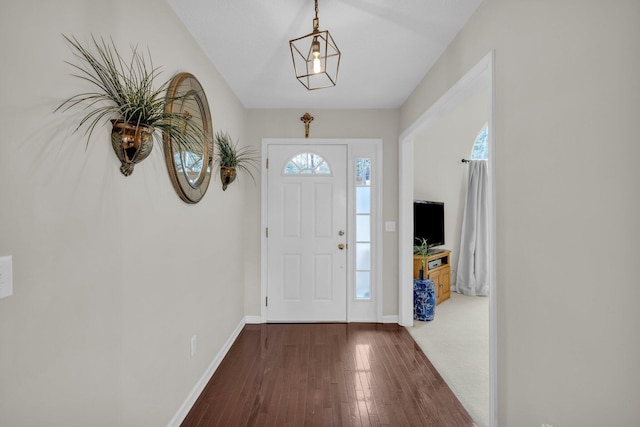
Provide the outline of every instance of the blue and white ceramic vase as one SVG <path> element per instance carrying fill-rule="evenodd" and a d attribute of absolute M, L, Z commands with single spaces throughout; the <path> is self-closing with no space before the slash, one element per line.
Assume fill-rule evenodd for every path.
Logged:
<path fill-rule="evenodd" d="M 414 282 L 414 319 L 424 321 L 429 321 L 434 320 L 436 301 L 435 283 L 431 279 L 421 280 L 416 279 Z"/>

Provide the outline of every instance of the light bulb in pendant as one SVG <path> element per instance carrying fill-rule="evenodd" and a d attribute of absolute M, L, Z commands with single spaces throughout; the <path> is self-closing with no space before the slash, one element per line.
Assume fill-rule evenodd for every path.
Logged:
<path fill-rule="evenodd" d="M 311 48 L 313 57 L 313 73 L 317 74 L 321 72 L 322 70 L 321 62 L 320 57 L 320 45 L 317 39 L 317 37 L 314 37 Z"/>
<path fill-rule="evenodd" d="M 316 74 L 321 72 L 322 70 L 321 62 L 319 58 L 317 57 L 315 57 L 313 61 L 313 72 Z"/>

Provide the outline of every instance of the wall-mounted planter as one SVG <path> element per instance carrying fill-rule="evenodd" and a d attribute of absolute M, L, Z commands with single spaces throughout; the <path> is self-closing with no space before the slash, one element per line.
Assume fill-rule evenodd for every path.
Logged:
<path fill-rule="evenodd" d="M 120 170 L 124 176 L 129 176 L 133 171 L 135 165 L 148 157 L 152 150 L 154 142 L 153 139 L 153 128 L 148 126 L 140 125 L 132 125 L 121 120 L 111 120 L 112 126 L 111 140 L 113 149 L 121 163 Z"/>
<path fill-rule="evenodd" d="M 221 166 L 220 169 L 220 175 L 222 183 L 222 187 L 223 191 L 226 191 L 228 185 L 234 181 L 236 177 L 236 169 L 233 167 L 229 167 Z"/>
<path fill-rule="evenodd" d="M 131 59 L 126 59 L 120 55 L 114 43 L 92 37 L 92 44 L 87 49 L 74 37 L 63 36 L 73 49 L 79 64 L 68 63 L 75 69 L 73 76 L 93 85 L 92 90 L 84 90 L 63 102 L 57 109 L 64 111 L 81 107 L 84 115 L 80 120 L 76 130 L 86 126 L 89 141 L 95 126 L 110 119 L 112 124 L 111 144 L 121 164 L 120 170 L 124 176 L 132 175 L 135 166 L 147 157 L 152 150 L 154 141 L 162 142 L 163 138 L 169 138 L 175 152 L 202 152 L 203 141 L 207 141 L 207 148 L 211 145 L 211 131 L 204 128 L 200 114 L 186 114 L 180 106 L 188 105 L 195 91 L 181 92 L 164 96 L 172 80 L 156 82 L 161 71 L 136 47 L 132 47 Z M 203 90 L 196 92 L 200 99 L 204 99 Z M 180 82 L 190 75 L 182 73 Z"/>
<path fill-rule="evenodd" d="M 238 171 L 248 173 L 254 181 L 253 171 L 258 171 L 258 157 L 256 151 L 249 147 L 238 147 L 238 142 L 234 143 L 228 133 L 224 132 L 216 132 L 215 137 L 215 163 L 220 169 L 220 175 L 222 183 L 222 188 L 225 192 L 228 185 L 236 179 Z"/>

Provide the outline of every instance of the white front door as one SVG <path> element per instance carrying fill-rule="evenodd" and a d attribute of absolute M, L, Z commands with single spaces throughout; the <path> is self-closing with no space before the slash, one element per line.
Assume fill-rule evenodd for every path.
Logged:
<path fill-rule="evenodd" d="M 347 186 L 347 145 L 268 145 L 267 193 L 267 320 L 277 322 L 300 322 L 347 321 Z"/>

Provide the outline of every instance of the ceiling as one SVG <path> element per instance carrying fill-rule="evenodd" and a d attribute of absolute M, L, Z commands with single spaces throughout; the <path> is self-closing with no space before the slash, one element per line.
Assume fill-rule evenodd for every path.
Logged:
<path fill-rule="evenodd" d="M 342 54 L 336 87 L 308 91 L 295 77 L 288 40 L 308 34 L 313 30 L 314 0 L 167 0 L 246 108 L 313 108 L 379 109 L 400 107 L 483 0 L 318 0 L 320 30 L 329 30 Z"/>

